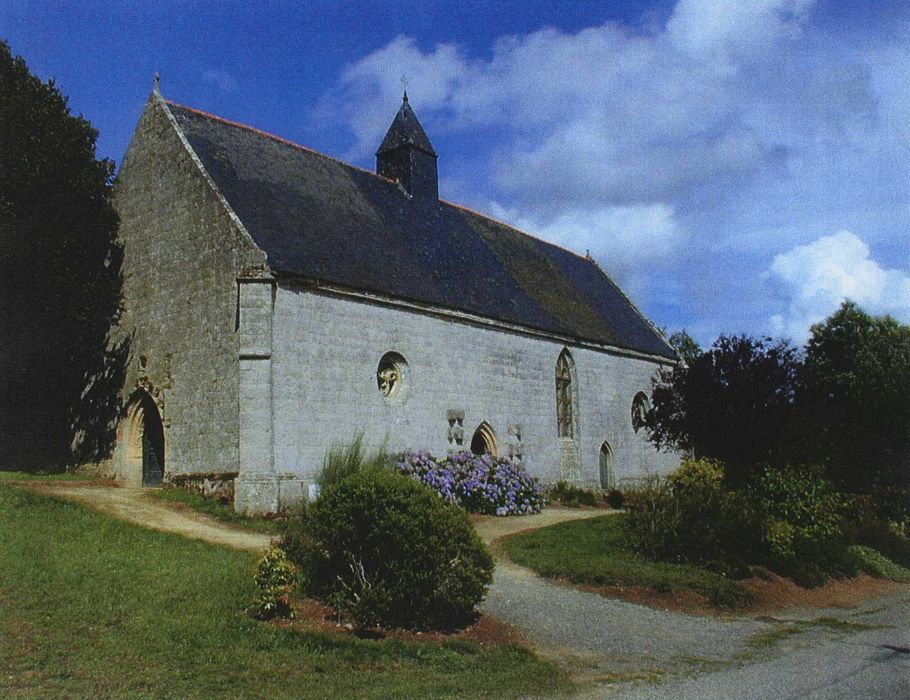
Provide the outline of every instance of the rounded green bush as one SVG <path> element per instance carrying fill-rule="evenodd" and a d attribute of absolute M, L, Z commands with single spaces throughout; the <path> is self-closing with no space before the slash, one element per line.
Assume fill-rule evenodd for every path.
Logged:
<path fill-rule="evenodd" d="M 367 469 L 326 488 L 317 500 L 302 510 L 289 524 L 281 545 L 300 568 L 304 592 L 328 603 L 340 613 L 349 616 L 357 626 L 415 629 L 454 629 L 470 623 L 475 606 L 481 601 L 492 579 L 493 563 L 491 556 L 469 522 L 466 513 L 412 479 L 389 470 Z"/>

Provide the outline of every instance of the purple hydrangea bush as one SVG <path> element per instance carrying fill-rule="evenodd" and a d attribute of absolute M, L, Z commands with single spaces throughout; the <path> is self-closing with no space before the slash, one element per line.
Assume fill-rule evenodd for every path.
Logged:
<path fill-rule="evenodd" d="M 456 452 L 441 460 L 424 451 L 408 451 L 394 458 L 394 464 L 399 471 L 432 488 L 446 501 L 460 506 L 470 512 L 500 516 L 538 514 L 545 503 L 539 481 L 527 473 L 522 465 L 507 458 L 497 458 L 487 454 L 480 456 L 467 451 Z"/>

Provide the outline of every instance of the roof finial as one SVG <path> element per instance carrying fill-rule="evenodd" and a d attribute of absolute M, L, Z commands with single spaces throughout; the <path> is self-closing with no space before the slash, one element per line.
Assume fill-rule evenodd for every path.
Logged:
<path fill-rule="evenodd" d="M 403 102 L 408 104 L 408 100 L 407 89 L 408 83 L 407 79 L 404 74 L 401 78 L 401 82 L 403 86 Z"/>
<path fill-rule="evenodd" d="M 156 71 L 153 77 L 153 92 L 156 94 L 160 94 L 160 89 L 159 91 L 160 83 L 160 74 Z"/>

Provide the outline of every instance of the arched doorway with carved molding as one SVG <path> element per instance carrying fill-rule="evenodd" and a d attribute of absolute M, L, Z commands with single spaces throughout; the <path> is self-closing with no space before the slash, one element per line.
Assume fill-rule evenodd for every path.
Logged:
<path fill-rule="evenodd" d="M 498 443 L 495 432 L 490 424 L 485 421 L 478 426 L 473 435 L 470 446 L 473 454 L 478 455 L 489 454 L 494 457 L 498 457 Z"/>
<path fill-rule="evenodd" d="M 156 402 L 148 391 L 140 387 L 132 395 L 126 406 L 118 428 L 117 449 L 115 457 L 117 477 L 128 486 L 160 486 L 163 482 L 165 467 L 165 443 L 164 428 L 160 411 Z"/>

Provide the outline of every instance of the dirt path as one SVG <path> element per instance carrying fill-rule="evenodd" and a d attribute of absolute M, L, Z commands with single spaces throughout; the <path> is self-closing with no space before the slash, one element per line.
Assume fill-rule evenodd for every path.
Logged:
<path fill-rule="evenodd" d="M 536 515 L 507 517 L 483 516 L 472 516 L 472 522 L 476 530 L 483 540 L 489 545 L 495 540 L 511 534 L 531 529 L 538 529 L 565 521 L 586 519 L 615 513 L 618 511 L 600 510 L 584 510 L 553 507 L 547 507 L 544 511 Z"/>
<path fill-rule="evenodd" d="M 204 515 L 181 509 L 154 500 L 147 495 L 147 491 L 137 488 L 122 488 L 92 484 L 86 485 L 63 482 L 29 482 L 22 485 L 40 493 L 76 501 L 108 515 L 153 529 L 248 551 L 260 552 L 268 547 L 271 540 L 269 535 L 244 531 L 219 522 Z"/>

